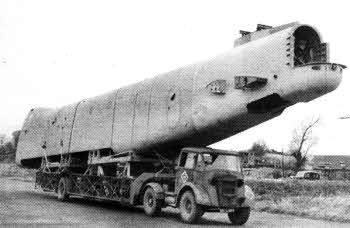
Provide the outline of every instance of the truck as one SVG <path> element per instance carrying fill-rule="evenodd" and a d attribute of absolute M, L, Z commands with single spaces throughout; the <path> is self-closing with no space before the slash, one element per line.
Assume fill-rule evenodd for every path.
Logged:
<path fill-rule="evenodd" d="M 251 206 L 254 200 L 254 195 L 250 188 L 245 185 L 239 153 L 208 148 L 189 147 L 182 149 L 175 163 L 156 153 L 147 157 L 141 156 L 132 151 L 118 154 L 111 154 L 98 150 L 90 152 L 86 160 L 78 159 L 73 156 L 62 156 L 61 162 L 53 162 L 43 159 L 41 167 L 37 170 L 35 185 L 45 191 L 57 192 L 58 200 L 65 201 L 72 197 L 80 197 L 101 200 L 115 201 L 126 205 L 135 206 L 142 205 L 145 213 L 150 216 L 155 216 L 159 214 L 162 208 L 169 207 L 178 208 L 183 222 L 188 223 L 195 223 L 205 212 L 220 212 L 227 213 L 229 219 L 233 225 L 243 225 L 249 218 Z"/>

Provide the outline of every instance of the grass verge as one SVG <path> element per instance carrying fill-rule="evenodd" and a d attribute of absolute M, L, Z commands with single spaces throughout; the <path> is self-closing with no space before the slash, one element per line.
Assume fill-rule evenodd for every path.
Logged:
<path fill-rule="evenodd" d="M 252 188 L 256 195 L 256 203 L 253 210 L 294 215 L 318 219 L 322 219 L 340 222 L 350 222 L 350 183 L 341 181 L 329 181 L 325 180 L 319 181 L 291 180 L 247 180 L 247 184 Z"/>
<path fill-rule="evenodd" d="M 32 181 L 34 180 L 35 174 L 35 170 L 21 168 L 16 165 L 15 163 L 0 163 L 0 177 L 11 177 L 23 180 Z"/>

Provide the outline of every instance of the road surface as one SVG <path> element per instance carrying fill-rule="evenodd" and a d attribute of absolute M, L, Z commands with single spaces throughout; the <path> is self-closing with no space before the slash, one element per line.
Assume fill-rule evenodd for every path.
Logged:
<path fill-rule="evenodd" d="M 39 190 L 34 190 L 34 183 L 14 178 L 8 178 L 0 177 L 0 227 L 85 227 L 165 227 L 169 228 L 174 227 L 226 227 L 231 226 L 226 214 L 214 213 L 206 213 L 197 225 L 188 225 L 182 223 L 175 209 L 167 209 L 163 211 L 159 217 L 152 218 L 145 215 L 141 207 L 135 208 L 122 206 L 114 203 L 106 203 L 77 198 L 73 198 L 68 202 L 61 202 L 57 201 L 55 194 L 43 192 Z M 250 220 L 243 227 L 315 227 L 349 227 L 349 224 L 339 223 L 317 220 L 307 219 L 293 216 L 273 214 L 257 212 L 252 212 Z"/>

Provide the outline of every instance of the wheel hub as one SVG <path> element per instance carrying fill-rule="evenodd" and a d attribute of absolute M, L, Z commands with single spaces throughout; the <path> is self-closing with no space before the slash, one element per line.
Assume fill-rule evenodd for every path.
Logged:
<path fill-rule="evenodd" d="M 185 205 L 185 209 L 188 214 L 190 214 L 192 210 L 192 205 L 190 201 L 188 200 L 186 200 Z"/>
<path fill-rule="evenodd" d="M 150 196 L 149 196 L 147 201 L 149 206 L 152 207 L 153 205 L 153 198 Z"/>

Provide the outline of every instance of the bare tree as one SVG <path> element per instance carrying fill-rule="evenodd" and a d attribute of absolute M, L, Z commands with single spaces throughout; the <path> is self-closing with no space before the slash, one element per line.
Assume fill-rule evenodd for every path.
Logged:
<path fill-rule="evenodd" d="M 321 118 L 316 118 L 318 119 L 313 119 L 307 122 L 308 123 L 304 123 L 298 128 L 294 129 L 293 135 L 292 138 L 290 145 L 290 151 L 292 156 L 296 159 L 295 168 L 294 167 L 295 172 L 297 172 L 303 168 L 307 162 L 309 150 L 317 143 L 317 138 L 314 136 L 312 131 L 315 126 L 319 123 L 320 119 Z"/>

